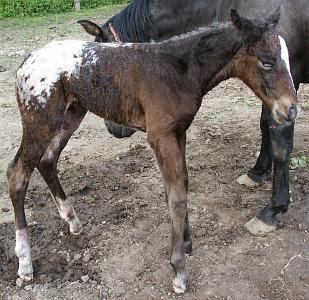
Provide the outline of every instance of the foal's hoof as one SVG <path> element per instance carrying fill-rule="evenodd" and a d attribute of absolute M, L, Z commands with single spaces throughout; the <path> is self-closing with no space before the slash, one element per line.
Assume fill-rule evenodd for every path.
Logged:
<path fill-rule="evenodd" d="M 187 275 L 183 274 L 177 274 L 173 281 L 173 288 L 175 293 L 177 294 L 181 294 L 185 292 L 186 288 L 187 279 Z"/>
<path fill-rule="evenodd" d="M 31 259 L 31 256 L 26 257 L 31 260 L 27 260 L 26 261 L 21 258 L 19 258 L 19 262 L 18 275 L 23 281 L 29 281 L 33 279 L 33 268 L 32 264 Z"/>
<path fill-rule="evenodd" d="M 18 276 L 21 277 L 19 278 L 26 282 L 33 280 L 33 273 L 24 273 L 18 272 Z"/>
<path fill-rule="evenodd" d="M 246 185 L 244 186 L 251 188 L 260 186 L 259 185 L 259 183 L 258 183 L 253 180 L 246 174 L 244 174 L 237 178 L 237 183 L 241 185 Z"/>
<path fill-rule="evenodd" d="M 82 226 L 78 218 L 77 217 L 75 218 L 74 219 L 70 221 L 69 226 L 70 224 L 70 232 L 74 235 L 78 235 L 80 234 L 82 230 Z"/>
<path fill-rule="evenodd" d="M 244 225 L 249 232 L 253 235 L 263 235 L 276 230 L 277 229 L 277 225 L 273 224 L 268 224 L 260 220 L 256 217 L 254 217 Z"/>

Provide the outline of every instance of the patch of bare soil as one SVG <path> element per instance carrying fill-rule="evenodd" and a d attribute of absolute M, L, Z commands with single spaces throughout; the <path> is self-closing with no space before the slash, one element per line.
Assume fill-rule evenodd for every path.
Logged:
<path fill-rule="evenodd" d="M 215 299 L 271 299 L 309 299 L 309 225 L 308 212 L 309 206 L 308 167 L 291 171 L 291 188 L 292 202 L 288 213 L 280 217 L 280 228 L 275 232 L 263 237 L 252 237 L 242 226 L 271 200 L 271 181 L 256 189 L 249 189 L 238 185 L 235 179 L 254 165 L 260 141 L 259 124 L 260 104 L 242 83 L 234 80 L 223 83 L 206 96 L 200 110 L 188 132 L 187 157 L 190 187 L 188 198 L 194 249 L 192 255 L 187 257 L 190 277 L 188 290 L 184 295 L 178 296 L 172 293 L 171 282 L 173 273 L 169 263 L 169 219 L 161 177 L 150 149 L 142 133 L 137 133 L 131 139 L 118 140 L 110 136 L 105 129 L 103 120 L 89 114 L 64 151 L 59 162 L 59 175 L 64 188 L 71 198 L 83 224 L 83 233 L 78 237 L 70 235 L 67 224 L 60 218 L 43 180 L 37 172 L 33 174 L 26 200 L 26 210 L 28 218 L 35 275 L 34 281 L 21 287 L 16 287 L 17 259 L 14 253 L 15 236 L 12 207 L 9 200 L 5 175 L 7 163 L 12 159 L 18 147 L 21 135 L 20 119 L 12 88 L 14 70 L 23 58 L 17 56 L 11 69 L 1 73 L 0 124 L 0 299 L 7 299 Z M 309 113 L 307 109 L 309 94 L 309 86 L 302 86 L 299 93 L 303 112 L 296 125 L 294 156 L 304 155 L 309 157 Z M 8 51 L 20 50 L 24 46 L 15 40 Z M 3 57 L 8 53 L 5 45 Z"/>

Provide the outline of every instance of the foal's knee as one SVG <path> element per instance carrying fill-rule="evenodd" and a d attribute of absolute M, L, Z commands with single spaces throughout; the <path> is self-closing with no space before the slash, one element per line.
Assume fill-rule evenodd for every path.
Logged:
<path fill-rule="evenodd" d="M 183 218 L 184 221 L 187 211 L 187 201 L 186 197 L 181 197 L 179 198 L 175 195 L 170 195 L 169 200 L 169 207 L 171 211 L 172 215 Z M 174 197 L 175 196 L 177 197 Z"/>

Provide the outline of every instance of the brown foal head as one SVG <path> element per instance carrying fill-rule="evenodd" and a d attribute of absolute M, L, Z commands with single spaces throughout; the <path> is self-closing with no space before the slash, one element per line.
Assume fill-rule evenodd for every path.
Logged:
<path fill-rule="evenodd" d="M 288 52 L 284 39 L 280 36 L 276 30 L 276 25 L 278 24 L 280 16 L 280 8 L 266 20 L 250 20 L 240 17 L 235 10 L 231 10 L 231 18 L 234 25 L 241 34 L 245 45 L 235 58 L 234 69 L 235 75 L 251 88 L 254 92 L 271 112 L 272 116 L 276 123 L 281 124 L 293 121 L 297 115 L 297 102 L 296 93 L 290 71 Z"/>

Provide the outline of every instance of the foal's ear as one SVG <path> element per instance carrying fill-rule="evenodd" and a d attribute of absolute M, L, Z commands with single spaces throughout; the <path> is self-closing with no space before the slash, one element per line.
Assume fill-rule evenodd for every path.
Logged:
<path fill-rule="evenodd" d="M 253 32 L 256 27 L 251 21 L 243 17 L 239 16 L 237 10 L 235 9 L 231 9 L 231 18 L 232 22 L 236 28 L 237 29 L 245 33 L 248 32 Z"/>
<path fill-rule="evenodd" d="M 269 24 L 275 26 L 279 23 L 281 11 L 281 7 L 279 6 L 274 12 L 274 13 L 269 16 L 266 20 Z"/>
<path fill-rule="evenodd" d="M 261 31 L 253 22 L 246 18 L 239 16 L 236 10 L 237 9 L 231 9 L 231 20 L 236 29 L 241 32 L 247 42 L 249 42 L 257 39 L 261 36 L 262 32 Z"/>
<path fill-rule="evenodd" d="M 88 20 L 81 20 L 77 21 L 84 29 L 87 33 L 96 37 L 103 41 L 107 40 L 102 29 L 96 24 Z"/>

